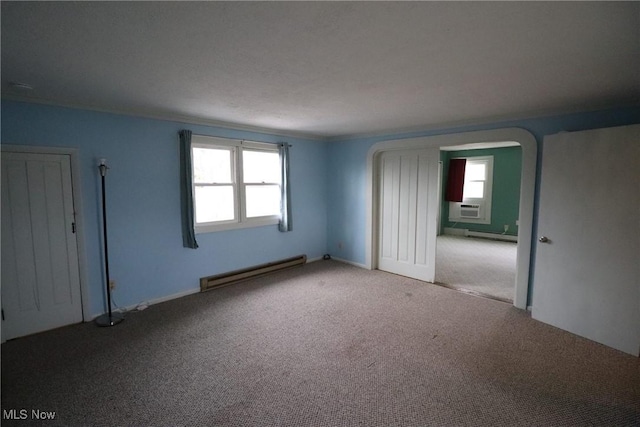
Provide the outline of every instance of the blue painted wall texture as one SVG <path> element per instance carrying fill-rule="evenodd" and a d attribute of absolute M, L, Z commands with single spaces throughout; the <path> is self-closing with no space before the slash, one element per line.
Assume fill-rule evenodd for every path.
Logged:
<path fill-rule="evenodd" d="M 521 127 L 532 133 L 538 141 L 538 159 L 541 153 L 543 136 L 555 133 L 640 123 L 640 108 L 625 108 L 603 111 L 398 134 L 346 139 L 328 142 L 295 138 L 91 111 L 3 100 L 1 143 L 5 144 L 78 148 L 80 157 L 84 228 L 90 313 L 97 315 L 105 311 L 100 208 L 100 185 L 97 163 L 99 158 L 107 158 L 110 168 L 107 181 L 110 271 L 117 284 L 114 299 L 118 305 L 125 306 L 177 294 L 198 288 L 199 278 L 304 253 L 312 259 L 328 252 L 347 261 L 365 264 L 366 190 L 367 152 L 378 141 L 510 127 Z M 275 226 L 218 232 L 198 235 L 199 250 L 182 248 L 180 215 L 178 130 L 186 128 L 197 134 L 276 143 L 284 140 L 292 145 L 291 162 L 294 232 L 280 233 Z"/>
<path fill-rule="evenodd" d="M 346 139 L 329 144 L 328 203 L 328 251 L 336 256 L 358 264 L 365 264 L 366 208 L 365 204 L 367 157 L 370 148 L 376 143 L 382 141 L 390 141 L 411 138 L 515 127 L 527 130 L 536 138 L 538 145 L 538 156 L 533 231 L 535 236 L 537 221 L 538 191 L 541 166 L 540 162 L 544 136 L 566 131 L 576 131 L 640 123 L 640 107 L 631 107 L 601 111 L 569 114 L 547 117 L 506 121 L 494 123 L 447 128 L 377 136 Z M 532 272 L 535 259 L 535 246 L 532 251 Z"/>
<path fill-rule="evenodd" d="M 2 102 L 2 144 L 25 145 L 78 148 L 80 157 L 82 195 L 90 313 L 97 315 L 105 311 L 100 190 L 100 179 L 97 168 L 98 158 L 106 158 L 110 168 L 107 177 L 107 192 L 110 276 L 118 283 L 113 295 L 118 306 L 126 306 L 199 288 L 198 278 L 302 254 L 312 258 L 322 256 L 326 251 L 327 143 L 255 133 L 81 110 L 15 102 Z M 183 128 L 190 129 L 196 134 L 269 142 L 288 141 L 291 145 L 291 177 L 294 231 L 286 233 L 279 232 L 277 225 L 197 235 L 200 247 L 196 250 L 183 248 L 181 232 L 178 131 Z"/>

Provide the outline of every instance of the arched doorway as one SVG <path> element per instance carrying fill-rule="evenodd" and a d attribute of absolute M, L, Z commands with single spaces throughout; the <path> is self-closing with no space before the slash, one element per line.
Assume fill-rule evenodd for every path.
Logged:
<path fill-rule="evenodd" d="M 380 217 L 378 210 L 380 194 L 379 182 L 380 166 L 380 158 L 384 152 L 399 150 L 410 150 L 482 143 L 495 143 L 508 141 L 517 142 L 522 148 L 522 161 L 521 184 L 519 211 L 519 234 L 516 267 L 516 277 L 514 301 L 514 306 L 526 310 L 528 293 L 531 252 L 537 149 L 535 137 L 527 131 L 519 128 L 502 129 L 461 133 L 386 141 L 376 143 L 369 151 L 367 159 L 367 220 L 366 253 L 365 265 L 369 268 L 374 269 L 378 268 L 379 225 Z M 437 191 L 437 183 L 433 183 L 433 187 L 428 191 Z M 435 251 L 432 255 L 435 264 Z M 435 240 L 435 235 L 429 237 Z"/>

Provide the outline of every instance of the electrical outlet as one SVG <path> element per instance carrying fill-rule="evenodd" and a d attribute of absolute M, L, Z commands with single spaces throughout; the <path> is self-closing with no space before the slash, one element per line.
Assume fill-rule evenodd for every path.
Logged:
<path fill-rule="evenodd" d="M 116 284 L 115 280 L 110 280 L 109 283 L 110 290 L 114 290 L 116 288 Z"/>
<path fill-rule="evenodd" d="M 343 243 L 341 242 L 338 243 L 338 248 L 341 249 L 343 248 Z"/>

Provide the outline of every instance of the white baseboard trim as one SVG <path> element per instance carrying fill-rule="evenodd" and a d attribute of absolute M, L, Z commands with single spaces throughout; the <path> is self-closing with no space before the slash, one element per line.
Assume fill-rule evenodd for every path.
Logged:
<path fill-rule="evenodd" d="M 128 312 L 134 310 L 139 307 L 144 306 L 148 307 L 152 305 L 168 301 L 190 295 L 201 292 L 200 287 L 191 289 L 162 297 L 149 300 L 142 301 L 136 304 L 118 308 L 112 311 L 115 312 Z M 100 316 L 105 313 L 100 313 L 98 314 L 94 314 L 89 322 Z"/>
<path fill-rule="evenodd" d="M 323 260 L 323 257 L 321 256 L 319 257 L 318 257 L 307 259 L 306 263 L 310 263 L 315 262 L 322 260 Z"/>
<path fill-rule="evenodd" d="M 353 265 L 353 266 L 365 269 L 370 269 L 364 264 L 358 263 L 348 260 L 340 258 L 337 258 L 332 256 L 332 258 L 331 259 L 336 261 L 351 265 Z"/>

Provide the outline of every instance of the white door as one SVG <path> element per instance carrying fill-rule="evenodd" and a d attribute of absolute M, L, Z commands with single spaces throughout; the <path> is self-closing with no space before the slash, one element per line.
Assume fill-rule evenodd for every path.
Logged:
<path fill-rule="evenodd" d="M 390 151 L 382 154 L 380 160 L 380 173 L 379 246 L 378 269 L 434 283 L 435 273 L 435 260 L 437 211 L 438 197 L 437 190 L 439 149 L 430 149 L 403 151 Z"/>
<path fill-rule="evenodd" d="M 544 139 L 538 230 L 543 242 L 538 243 L 535 268 L 532 315 L 536 319 L 617 349 L 638 356 L 640 346 L 640 125 L 552 135 Z"/>
<path fill-rule="evenodd" d="M 1 239 L 2 283 L 2 341 L 78 322 L 83 321 L 74 215 L 70 162 L 70 156 L 2 152 L 2 235 Z"/>

